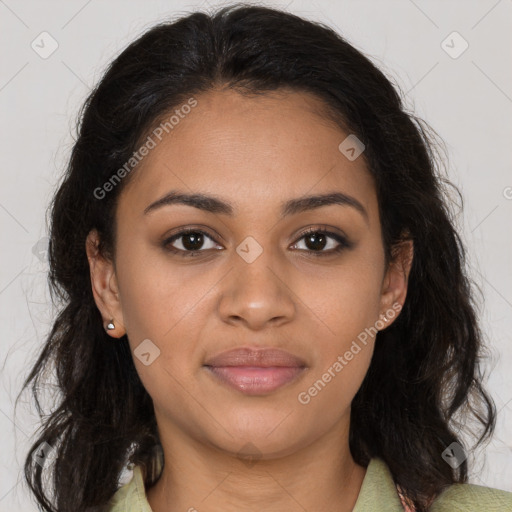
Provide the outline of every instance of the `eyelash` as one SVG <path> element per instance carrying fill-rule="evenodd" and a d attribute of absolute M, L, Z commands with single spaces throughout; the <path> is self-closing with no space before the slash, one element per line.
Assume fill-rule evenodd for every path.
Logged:
<path fill-rule="evenodd" d="M 334 239 L 339 245 L 334 249 L 327 251 L 322 250 L 318 251 L 300 249 L 299 251 L 307 252 L 317 257 L 324 257 L 339 253 L 346 249 L 350 249 L 353 247 L 353 243 L 341 235 L 323 229 L 315 228 L 310 228 L 302 233 L 294 244 L 294 245 L 304 238 L 311 234 L 322 234 Z M 206 250 L 186 251 L 172 247 L 172 243 L 176 240 L 191 233 L 200 234 L 207 237 L 216 243 L 212 236 L 200 229 L 186 228 L 167 239 L 162 244 L 163 248 L 168 251 L 183 257 L 196 257 L 202 252 L 206 252 Z"/>

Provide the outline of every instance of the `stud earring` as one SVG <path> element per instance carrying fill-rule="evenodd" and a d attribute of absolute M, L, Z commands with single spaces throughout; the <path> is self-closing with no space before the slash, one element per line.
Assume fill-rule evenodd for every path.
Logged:
<path fill-rule="evenodd" d="M 106 326 L 107 331 L 114 330 L 115 328 L 114 321 L 112 318 L 111 321 L 107 324 L 107 328 Z"/>

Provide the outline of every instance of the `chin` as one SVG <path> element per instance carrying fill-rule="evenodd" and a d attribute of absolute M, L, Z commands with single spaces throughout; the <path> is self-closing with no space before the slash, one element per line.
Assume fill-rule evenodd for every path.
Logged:
<path fill-rule="evenodd" d="M 295 425 L 280 426 L 283 416 L 277 420 L 273 417 L 266 421 L 260 421 L 256 424 L 243 426 L 239 424 L 225 430 L 217 431 L 213 438 L 209 438 L 209 443 L 222 451 L 238 458 L 269 460 L 280 458 L 292 454 L 302 446 L 308 445 L 311 440 L 306 439 L 307 435 L 301 436 Z"/>

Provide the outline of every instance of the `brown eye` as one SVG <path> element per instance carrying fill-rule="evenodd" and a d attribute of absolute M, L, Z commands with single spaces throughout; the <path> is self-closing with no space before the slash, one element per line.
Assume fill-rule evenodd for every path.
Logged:
<path fill-rule="evenodd" d="M 296 250 L 300 240 L 304 240 L 304 248 L 299 247 L 298 250 L 304 250 L 317 256 L 330 255 L 341 252 L 342 250 L 352 248 L 353 244 L 344 237 L 336 233 L 317 229 L 311 229 L 302 235 L 298 242 L 295 243 Z"/>
<path fill-rule="evenodd" d="M 187 229 L 177 233 L 163 242 L 163 246 L 165 249 L 183 256 L 194 256 L 209 249 L 213 249 L 217 247 L 217 245 L 211 236 L 204 232 L 198 229 Z"/>

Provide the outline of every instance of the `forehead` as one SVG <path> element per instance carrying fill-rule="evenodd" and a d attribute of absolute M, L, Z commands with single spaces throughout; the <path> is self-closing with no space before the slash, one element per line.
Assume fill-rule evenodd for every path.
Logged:
<path fill-rule="evenodd" d="M 319 99 L 307 93 L 279 91 L 256 96 L 246 96 L 231 90 L 209 91 L 193 97 L 198 103 L 191 109 L 183 109 L 180 116 L 174 116 L 172 129 L 167 124 L 167 131 L 150 132 L 153 147 L 132 172 L 131 180 L 121 194 L 119 209 L 123 215 L 123 206 L 128 206 L 133 215 L 142 215 L 146 206 L 171 190 L 206 193 L 227 198 L 234 206 L 235 214 L 256 205 L 272 210 L 288 199 L 324 192 L 341 191 L 357 198 L 371 214 L 376 207 L 375 185 L 362 156 L 352 161 L 339 151 L 339 146 L 349 134 L 333 123 L 323 113 L 324 105 Z M 180 109 L 179 105 L 163 119 L 168 121 L 173 113 Z"/>

